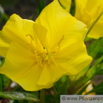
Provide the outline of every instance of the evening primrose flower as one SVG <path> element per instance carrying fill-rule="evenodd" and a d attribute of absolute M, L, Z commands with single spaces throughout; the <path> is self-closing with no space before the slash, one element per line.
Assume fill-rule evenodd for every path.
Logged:
<path fill-rule="evenodd" d="M 89 30 L 93 24 L 99 16 L 103 11 L 103 0 L 76 0 L 76 10 L 75 17 L 79 20 L 86 24 L 88 28 Z M 88 35 L 88 37 L 97 39 L 101 37 L 103 37 L 103 14 L 98 21 L 96 23 L 91 30 Z"/>
<path fill-rule="evenodd" d="M 26 90 L 29 91 L 36 91 L 44 88 L 48 88 L 52 87 L 54 82 L 55 82 L 61 77 L 68 74 L 69 75 L 75 75 L 78 73 L 86 66 L 91 62 L 92 58 L 87 54 L 85 45 L 84 45 L 83 41 L 85 37 L 85 34 L 87 31 L 86 25 L 81 22 L 77 20 L 68 13 L 62 8 L 58 2 L 58 0 L 54 0 L 53 2 L 46 7 L 44 9 L 36 20 L 35 22 L 34 22 L 30 20 L 20 18 L 18 15 L 14 14 L 12 15 L 0 33 L 1 41 L 0 49 L 0 55 L 4 56 L 5 57 L 5 61 L 4 65 L 0 68 L 0 73 L 7 75 L 11 79 L 16 82 Z"/>

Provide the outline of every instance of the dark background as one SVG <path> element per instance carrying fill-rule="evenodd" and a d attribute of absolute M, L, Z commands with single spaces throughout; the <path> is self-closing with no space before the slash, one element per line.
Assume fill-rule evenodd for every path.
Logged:
<path fill-rule="evenodd" d="M 31 19 L 35 21 L 35 20 L 43 8 L 51 2 L 54 0 L 0 0 L 0 4 L 4 10 L 6 17 L 2 17 L 2 15 L 0 15 L 0 19 L 3 19 L 1 20 L 0 21 L 0 31 L 7 20 L 8 20 L 9 16 L 13 14 L 14 13 L 18 14 L 18 15 L 24 19 Z"/>

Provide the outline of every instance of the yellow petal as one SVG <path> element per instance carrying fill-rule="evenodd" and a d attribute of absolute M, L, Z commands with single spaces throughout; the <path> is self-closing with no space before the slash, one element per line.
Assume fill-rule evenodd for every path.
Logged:
<path fill-rule="evenodd" d="M 7 54 L 4 65 L 2 65 L 4 66 L 0 68 L 0 72 L 7 75 L 9 77 L 14 80 L 16 78 L 23 74 L 24 72 L 31 68 L 31 66 L 35 63 L 35 59 L 33 54 L 29 51 L 18 44 L 14 42 L 10 44 L 10 47 L 7 53 Z"/>
<path fill-rule="evenodd" d="M 57 64 L 61 67 L 66 69 L 67 71 L 68 69 L 68 74 L 71 75 L 75 75 L 77 74 L 85 67 L 92 61 L 92 58 L 89 56 L 88 55 L 86 51 L 86 48 L 84 44 L 81 40 L 77 40 L 73 38 L 74 39 L 70 38 L 72 39 L 68 40 L 69 41 L 68 45 L 64 46 L 64 49 L 63 47 L 61 51 L 60 49 L 60 53 L 56 54 L 58 55 L 54 57 L 57 62 Z"/>
<path fill-rule="evenodd" d="M 34 22 L 30 20 L 20 18 L 18 15 L 14 14 L 13 14 L 7 22 L 3 28 L 1 32 L 1 35 L 0 36 L 5 42 L 10 43 L 14 41 L 17 42 L 22 45 L 26 43 L 31 44 L 31 40 L 33 37 L 33 46 L 36 47 L 40 46 L 40 44 L 35 34 L 35 30 L 34 28 L 35 22 Z M 28 36 L 29 34 L 30 36 L 30 37 Z"/>
<path fill-rule="evenodd" d="M 103 15 L 98 22 L 94 25 L 92 29 L 88 35 L 89 38 L 100 39 L 98 38 L 103 37 Z"/>
<path fill-rule="evenodd" d="M 51 79 L 51 74 L 49 69 L 47 65 L 46 64 L 42 70 L 40 77 L 37 83 L 39 85 L 44 85 L 44 86 L 50 83 Z"/>
<path fill-rule="evenodd" d="M 63 76 L 67 73 L 67 69 L 64 69 L 64 67 L 62 68 L 58 65 L 59 66 L 55 65 L 55 64 L 52 60 L 49 66 L 49 64 L 46 64 L 42 71 L 42 72 L 38 81 L 38 85 L 44 86 L 52 84 L 51 85 L 53 85 L 53 83 L 54 83 Z M 56 62 L 56 61 L 55 60 L 55 62 Z"/>
<path fill-rule="evenodd" d="M 41 69 L 43 68 L 40 68 L 40 66 L 36 64 L 32 65 L 34 66 L 30 66 L 32 67 L 28 69 L 29 70 L 24 73 L 22 73 L 24 74 L 19 77 L 15 79 L 14 80 L 26 90 L 29 91 L 36 91 L 44 88 L 48 88 L 52 87 L 53 84 L 44 85 L 43 87 L 43 85 L 39 85 L 37 84 L 41 74 Z M 45 78 L 42 82 L 42 83 L 45 82 Z M 48 79 L 47 77 L 46 79 Z"/>
<path fill-rule="evenodd" d="M 0 55 L 4 57 L 5 57 L 7 52 L 9 48 L 9 45 L 2 40 L 0 38 Z"/>
<path fill-rule="evenodd" d="M 51 76 L 51 83 L 54 83 L 58 80 L 63 76 L 66 75 L 67 71 L 68 72 L 67 68 L 66 70 L 65 67 L 61 67 L 56 60 L 54 61 L 58 64 L 56 66 L 55 63 L 51 63 L 53 64 L 50 66 L 48 66 Z"/>
<path fill-rule="evenodd" d="M 35 58 L 34 54 L 25 48 L 21 46 L 17 43 L 16 42 L 12 42 L 10 45 L 10 47 L 7 53 L 7 54 L 4 65 L 2 65 L 4 66 L 0 68 L 0 73 L 4 74 L 6 75 L 14 81 L 16 82 L 26 90 L 31 91 L 35 91 L 39 90 L 43 88 L 49 88 L 54 84 L 52 83 L 53 84 L 49 84 L 42 86 L 43 85 L 38 85 L 37 83 L 40 77 L 42 70 L 42 69 L 38 64 L 35 59 Z M 45 80 L 42 82 L 45 83 Z M 47 76 L 47 71 L 46 74 Z M 47 77 L 46 75 L 45 77 Z"/>
<path fill-rule="evenodd" d="M 76 0 L 76 10 L 75 17 L 79 20 L 86 24 L 88 28 L 89 30 L 93 24 L 102 12 L 103 10 L 103 0 Z M 102 20 L 103 17 L 103 16 L 102 16 L 93 27 L 88 35 L 88 37 L 92 38 L 97 39 L 101 37 L 103 37 L 102 33 L 103 35 L 103 28 L 102 30 L 103 26 L 103 18 Z"/>
<path fill-rule="evenodd" d="M 43 26 L 48 30 L 47 35 L 45 39 L 45 44 L 47 44 L 48 49 L 51 51 L 55 49 L 55 47 L 54 49 L 55 45 L 57 45 L 63 37 L 63 35 L 68 34 L 66 35 L 71 35 L 71 34 L 73 31 L 76 36 L 76 32 L 78 32 L 83 33 L 83 37 L 84 37 L 86 33 L 86 28 L 85 30 L 86 25 L 81 22 L 77 20 L 73 17 L 66 11 L 61 7 L 58 1 L 59 0 L 55 0 L 45 8 L 44 9 L 36 20 L 36 24 L 37 23 Z"/>
<path fill-rule="evenodd" d="M 45 46 L 46 44 L 45 43 L 45 39 L 47 35 L 47 29 L 44 27 L 40 25 L 35 23 L 34 26 L 34 28 L 36 35 L 39 39 L 42 45 Z"/>

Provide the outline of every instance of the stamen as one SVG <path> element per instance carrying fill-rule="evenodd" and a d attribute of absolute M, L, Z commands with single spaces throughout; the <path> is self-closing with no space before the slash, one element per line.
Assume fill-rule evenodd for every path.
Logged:
<path fill-rule="evenodd" d="M 60 51 L 60 44 L 64 38 L 64 34 L 63 36 L 60 41 L 59 40 L 58 47 L 59 47 L 57 52 L 55 54 L 51 54 L 51 56 L 56 56 L 60 54 L 56 54 Z"/>
<path fill-rule="evenodd" d="M 58 44 L 59 46 L 61 42 L 64 38 L 64 34 L 63 36 L 59 42 Z"/>
<path fill-rule="evenodd" d="M 30 37 L 34 42 L 34 38 L 29 34 L 25 35 L 27 36 L 31 36 Z"/>
<path fill-rule="evenodd" d="M 32 41 L 34 41 L 34 38 L 29 34 L 28 34 L 25 36 L 29 36 L 31 40 L 31 46 L 30 44 L 31 48 L 29 46 L 29 50 L 32 49 L 30 50 L 34 53 L 33 47 L 34 49 Z"/>

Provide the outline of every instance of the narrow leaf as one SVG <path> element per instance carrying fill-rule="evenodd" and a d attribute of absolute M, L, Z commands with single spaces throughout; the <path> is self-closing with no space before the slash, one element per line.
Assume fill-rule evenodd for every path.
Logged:
<path fill-rule="evenodd" d="M 87 50 L 89 55 L 93 57 L 94 59 L 96 57 L 97 53 L 101 50 L 103 43 L 103 38 L 101 38 L 95 41 L 89 46 Z"/>
<path fill-rule="evenodd" d="M 0 97 L 2 97 L 16 100 L 26 100 L 39 101 L 39 100 L 36 95 L 32 94 L 33 93 L 20 92 L 0 92 Z"/>
<path fill-rule="evenodd" d="M 2 74 L 0 74 L 0 93 L 2 90 Z"/>
<path fill-rule="evenodd" d="M 97 66 L 103 59 L 103 56 L 101 57 L 95 61 L 94 65 L 89 69 L 86 75 L 86 80 L 83 82 L 85 83 L 93 77 L 97 72 L 98 71 Z"/>

